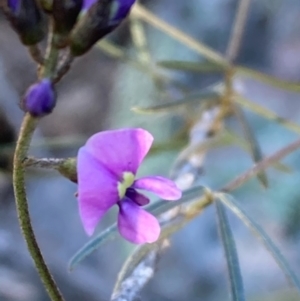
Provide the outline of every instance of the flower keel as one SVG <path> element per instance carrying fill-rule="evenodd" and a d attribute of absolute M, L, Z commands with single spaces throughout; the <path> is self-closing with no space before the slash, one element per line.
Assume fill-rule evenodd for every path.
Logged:
<path fill-rule="evenodd" d="M 160 226 L 156 218 L 152 215 L 143 209 L 134 202 L 127 198 L 119 204 L 120 210 L 118 218 L 118 227 L 121 235 L 126 239 L 131 242 L 136 244 L 151 243 L 155 242 L 159 238 L 160 232 Z"/>

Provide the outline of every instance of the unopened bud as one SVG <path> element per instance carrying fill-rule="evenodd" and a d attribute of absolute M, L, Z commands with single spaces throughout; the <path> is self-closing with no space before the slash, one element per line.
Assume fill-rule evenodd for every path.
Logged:
<path fill-rule="evenodd" d="M 52 12 L 53 4 L 53 0 L 38 0 L 38 1 L 40 5 L 44 10 L 44 11 L 48 13 Z"/>
<path fill-rule="evenodd" d="M 52 83 L 50 79 L 46 78 L 30 86 L 27 91 L 21 105 L 25 112 L 29 113 L 35 117 L 41 117 L 51 113 L 55 106 L 56 102 L 56 94 Z"/>
<path fill-rule="evenodd" d="M 133 4 L 134 4 L 135 0 L 85 0 L 83 8 L 83 15 L 75 27 L 71 35 L 70 44 L 71 51 L 74 56 L 78 56 L 85 53 L 99 40 L 119 26 L 122 21 L 127 17 Z"/>
<path fill-rule="evenodd" d="M 97 0 L 84 0 L 83 3 L 83 7 L 82 9 L 83 13 L 89 9 L 96 1 L 97 3 Z"/>
<path fill-rule="evenodd" d="M 57 42 L 56 42 L 58 47 L 65 47 L 67 44 L 67 39 L 69 34 L 76 22 L 79 14 L 82 8 L 83 0 L 53 0 L 53 8 L 52 13 L 54 21 L 54 26 L 55 26 L 54 30 L 59 38 Z"/>
<path fill-rule="evenodd" d="M 43 39 L 45 35 L 45 31 L 44 20 L 41 12 L 35 1 L 36 0 L 8 0 L 0 3 L 4 11 L 11 23 L 13 28 L 19 35 L 22 42 L 26 45 L 33 45 L 39 42 Z"/>

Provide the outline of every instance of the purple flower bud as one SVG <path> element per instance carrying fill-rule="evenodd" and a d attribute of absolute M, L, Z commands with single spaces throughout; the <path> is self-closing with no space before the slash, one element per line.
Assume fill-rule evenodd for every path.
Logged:
<path fill-rule="evenodd" d="M 82 10 L 84 11 L 87 11 L 97 0 L 84 0 L 83 2 L 83 6 Z"/>
<path fill-rule="evenodd" d="M 18 9 L 20 2 L 19 0 L 8 0 L 8 6 L 13 13 L 17 13 L 16 12 Z"/>
<path fill-rule="evenodd" d="M 71 51 L 74 56 L 78 56 L 85 53 L 99 40 L 119 26 L 122 21 L 127 17 L 133 4 L 134 4 L 135 0 L 85 0 L 83 7 L 83 15 L 75 27 L 70 38 L 70 45 Z"/>
<path fill-rule="evenodd" d="M 30 114 L 35 117 L 41 117 L 50 113 L 51 113 L 56 103 L 56 95 L 51 80 L 46 78 L 30 86 L 27 91 L 23 100 L 22 106 L 24 110 Z"/>
<path fill-rule="evenodd" d="M 44 19 L 39 8 L 34 0 L 7 0 L 2 3 L 2 7 L 6 15 L 10 21 L 13 28 L 19 35 L 22 42 L 26 45 L 33 45 L 39 42 L 44 38 L 45 34 L 45 28 Z"/>
<path fill-rule="evenodd" d="M 83 4 L 83 0 L 53 0 L 53 4 L 52 13 L 54 21 L 55 33 L 59 35 L 58 47 L 64 47 L 67 45 L 67 41 L 70 30 L 71 31 L 77 20 Z"/>
<path fill-rule="evenodd" d="M 111 13 L 110 20 L 111 23 L 116 22 L 120 22 L 125 18 L 126 18 L 130 10 L 132 5 L 134 4 L 135 0 L 115 0 L 114 7 L 114 8 Z"/>

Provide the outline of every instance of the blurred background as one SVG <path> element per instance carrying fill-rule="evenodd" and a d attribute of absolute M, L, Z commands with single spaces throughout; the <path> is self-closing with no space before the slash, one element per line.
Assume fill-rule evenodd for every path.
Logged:
<path fill-rule="evenodd" d="M 96 47 L 85 56 L 75 61 L 71 70 L 58 86 L 58 103 L 53 113 L 41 121 L 30 152 L 40 157 L 64 157 L 75 156 L 79 146 L 93 133 L 110 128 L 137 126 L 145 128 L 154 134 L 157 145 L 162 145 L 176 135 L 187 137 L 189 126 L 199 119 L 196 108 L 154 115 L 138 115 L 130 109 L 137 106 L 147 107 L 177 100 L 182 97 L 176 89 L 169 89 L 167 96 L 161 91 L 153 78 L 130 62 L 138 59 L 139 54 L 134 43 L 128 20 L 108 39 L 123 49 L 130 60 L 115 58 Z M 119 237 L 95 252 L 71 272 L 67 268 L 69 259 L 88 239 L 80 223 L 75 195 L 77 186 L 53 172 L 30 169 L 27 178 L 28 197 L 33 224 L 39 243 L 52 272 L 67 300 L 85 301 L 108 300 L 118 273 L 124 261 L 134 247 Z M 161 257 L 154 277 L 141 292 L 141 300 L 173 301 L 186 300 L 227 300 L 229 296 L 226 265 L 223 250 L 218 237 L 215 209 L 211 206 L 171 238 L 171 245 Z M 253 0 L 238 60 L 239 64 L 291 81 L 300 81 L 300 2 L 296 0 Z M 272 169 L 268 170 L 269 188 L 264 190 L 255 178 L 233 193 L 236 198 L 253 218 L 260 223 L 280 248 L 298 275 L 300 274 L 300 190 L 300 168 L 299 151 L 283 161 L 289 168 L 288 173 Z M 19 230 L 15 207 L 10 174 L 12 149 L 5 149 L 0 156 L 0 301 L 42 301 L 48 299 L 38 277 Z M 191 36 L 224 53 L 226 49 L 238 1 L 234 0 L 152 0 L 140 2 L 156 15 Z M 23 115 L 18 105 L 20 98 L 28 86 L 36 80 L 36 72 L 34 64 L 3 16 L 0 15 L 0 146 L 13 144 Z M 289 287 L 284 276 L 270 255 L 242 223 L 229 212 L 229 217 L 237 244 L 246 293 L 249 300 L 299 300 Z M 251 156 L 241 148 L 234 146 L 224 146 L 208 151 L 199 183 L 218 189 L 253 164 Z M 279 90 L 254 80 L 239 78 L 244 96 L 294 122 L 300 122 L 299 109 L 299 94 Z M 196 53 L 149 25 L 144 26 L 152 65 L 161 60 L 183 60 L 200 62 L 202 58 Z M 295 139 L 298 135 L 272 122 L 246 111 L 246 116 L 265 155 L 272 153 Z M 184 141 L 154 152 L 147 158 L 140 171 L 140 175 L 147 174 L 168 175 L 173 164 L 184 145 Z M 185 85 L 192 92 L 199 92 L 202 88 L 221 80 L 217 75 L 169 71 L 161 69 L 162 74 Z M 99 229 L 103 229 L 115 221 L 115 212 L 111 212 L 99 225 Z M 239 133 L 239 124 L 232 118 L 227 120 L 229 127 Z"/>

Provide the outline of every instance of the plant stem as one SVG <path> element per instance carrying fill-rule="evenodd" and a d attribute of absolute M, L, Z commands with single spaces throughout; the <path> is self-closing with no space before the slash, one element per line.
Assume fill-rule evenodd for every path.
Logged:
<path fill-rule="evenodd" d="M 251 178 L 264 170 L 275 163 L 280 161 L 281 159 L 295 151 L 299 148 L 300 148 L 300 139 L 299 139 L 288 145 L 271 155 L 262 160 L 256 164 L 251 168 L 245 172 L 240 175 L 235 179 L 223 187 L 220 191 L 224 192 L 228 192 L 232 191 L 236 189 L 246 182 Z"/>
<path fill-rule="evenodd" d="M 44 64 L 44 60 L 40 50 L 38 46 L 36 45 L 30 45 L 32 46 L 28 46 L 28 49 L 30 54 L 33 59 L 38 65 L 42 65 Z"/>
<path fill-rule="evenodd" d="M 48 269 L 37 243 L 31 223 L 26 196 L 25 183 L 25 172 L 23 166 L 23 161 L 26 156 L 32 136 L 38 120 L 26 113 L 21 128 L 19 138 L 17 142 L 14 159 L 13 176 L 14 190 L 18 215 L 20 225 L 22 232 L 27 244 L 28 249 L 34 262 L 41 279 L 52 301 L 64 301 Z"/>
<path fill-rule="evenodd" d="M 27 112 L 22 123 L 18 139 L 14 156 L 13 173 L 13 184 L 19 223 L 30 254 L 34 262 L 39 275 L 51 300 L 54 301 L 62 301 L 64 300 L 47 266 L 38 245 L 31 223 L 26 194 L 25 181 L 25 172 L 23 163 L 27 155 L 33 133 L 38 123 L 38 118 L 34 118 Z M 55 37 L 52 30 L 49 36 L 49 41 L 45 63 L 39 70 L 39 79 L 46 77 L 53 78 L 57 64 L 59 55 L 59 51 L 54 44 Z"/>

